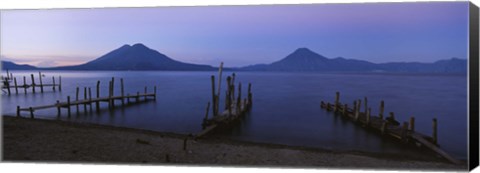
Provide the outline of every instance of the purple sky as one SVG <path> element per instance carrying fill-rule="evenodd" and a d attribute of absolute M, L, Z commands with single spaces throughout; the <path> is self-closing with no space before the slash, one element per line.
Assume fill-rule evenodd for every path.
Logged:
<path fill-rule="evenodd" d="M 218 65 L 220 61 L 224 61 L 226 66 L 241 66 L 260 63 L 270 63 L 285 57 L 299 47 L 306 47 L 329 58 L 341 57 L 366 60 L 373 62 L 411 61 L 428 62 L 455 57 L 466 59 L 468 40 L 468 2 L 423 2 L 419 3 L 379 3 L 253 6 L 168 7 L 148 8 L 67 9 L 53 10 L 17 10 L 1 12 L 1 44 L 0 48 L 2 60 L 11 60 L 15 62 L 43 66 L 50 66 L 80 64 L 97 58 L 125 44 L 142 43 L 176 60 L 192 63 Z"/>

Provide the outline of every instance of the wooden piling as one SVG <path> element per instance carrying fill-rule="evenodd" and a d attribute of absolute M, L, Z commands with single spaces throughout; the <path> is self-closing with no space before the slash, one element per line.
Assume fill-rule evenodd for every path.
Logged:
<path fill-rule="evenodd" d="M 43 85 L 41 72 L 39 70 L 39 79 L 40 85 L 41 93 L 43 93 Z"/>
<path fill-rule="evenodd" d="M 70 102 L 70 96 L 67 96 L 67 103 L 68 117 L 72 116 L 71 115 L 71 110 L 70 105 L 71 107 Z"/>
<path fill-rule="evenodd" d="M 57 113 L 57 117 L 60 117 L 61 116 L 61 112 L 60 101 L 58 100 L 56 101 Z"/>
<path fill-rule="evenodd" d="M 215 86 L 215 76 L 213 75 L 211 76 L 211 80 L 212 96 L 212 112 L 213 116 L 217 116 L 216 111 L 214 110 L 216 110 L 215 106 L 216 108 L 216 101 Z"/>
<path fill-rule="evenodd" d="M 208 119 L 208 117 L 210 106 L 210 102 L 207 103 L 205 118 L 204 117 L 204 121 Z"/>
<path fill-rule="evenodd" d="M 241 106 L 241 99 L 242 101 L 241 96 L 241 90 L 242 86 L 240 82 L 239 84 L 238 89 L 238 96 L 236 104 L 237 105 L 236 112 L 237 110 L 237 115 L 240 114 Z"/>
<path fill-rule="evenodd" d="M 347 116 L 348 114 L 348 106 L 346 103 L 344 106 L 343 112 L 343 116 Z"/>
<path fill-rule="evenodd" d="M 386 134 L 387 129 L 386 129 L 388 121 L 387 123 L 387 121 L 383 121 L 382 124 L 381 129 L 381 133 L 382 135 Z"/>
<path fill-rule="evenodd" d="M 412 115 L 412 117 L 410 117 L 410 121 L 409 124 L 410 126 L 409 130 L 413 132 L 414 130 L 415 132 L 415 119 Z"/>
<path fill-rule="evenodd" d="M 27 94 L 27 89 L 26 78 L 27 77 L 23 76 L 23 82 L 24 90 L 24 94 Z"/>
<path fill-rule="evenodd" d="M 218 88 L 217 88 L 218 90 L 216 96 L 216 100 L 215 104 L 216 102 L 215 111 L 217 113 L 215 113 L 217 116 L 219 109 L 219 101 L 221 89 L 222 74 L 223 68 L 223 63 L 222 61 L 219 67 L 219 73 L 218 84 Z"/>
<path fill-rule="evenodd" d="M 121 94 L 122 98 L 121 101 L 123 107 L 124 104 L 124 85 L 123 78 L 120 78 L 121 88 Z"/>
<path fill-rule="evenodd" d="M 76 87 L 76 96 L 75 100 L 78 101 L 79 99 L 79 87 Z M 79 104 L 76 104 L 76 112 L 78 115 L 79 111 Z"/>
<path fill-rule="evenodd" d="M 356 109 L 357 107 L 355 114 L 355 121 L 358 121 L 359 115 L 360 113 L 361 101 L 360 98 L 357 102 L 357 104 Z"/>
<path fill-rule="evenodd" d="M 16 114 L 17 112 L 17 117 L 20 117 L 20 106 L 17 106 L 17 111 Z"/>
<path fill-rule="evenodd" d="M 437 119 L 435 118 L 433 118 L 432 122 L 432 126 L 433 130 L 432 135 L 433 143 L 436 144 L 437 144 L 438 140 L 437 135 Z"/>
<path fill-rule="evenodd" d="M 232 98 L 235 98 L 235 92 L 234 88 L 235 80 L 235 75 L 236 77 L 235 73 L 232 73 L 232 81 L 231 82 L 232 86 L 232 90 L 231 94 Z"/>
<path fill-rule="evenodd" d="M 89 99 L 89 103 L 90 113 L 93 112 L 92 107 L 92 100 L 91 102 L 92 98 L 92 94 L 91 89 L 92 88 L 88 87 L 88 93 L 89 97 L 88 97 Z"/>
<path fill-rule="evenodd" d="M 231 77 L 229 76 L 226 78 L 227 82 L 227 89 L 225 99 L 225 109 L 230 109 L 227 107 L 231 106 L 230 99 L 232 93 L 231 88 L 232 90 Z"/>
<path fill-rule="evenodd" d="M 8 93 L 9 96 L 11 93 L 10 84 L 8 80 L 8 78 L 6 82 L 5 82 Z M 8 75 L 8 74 L 7 73 L 7 75 Z"/>
<path fill-rule="evenodd" d="M 156 100 L 157 86 L 154 86 L 154 95 L 153 98 L 155 102 Z"/>
<path fill-rule="evenodd" d="M 35 87 L 34 76 L 32 73 L 31 75 L 32 85 L 31 83 L 33 93 L 35 93 Z"/>
<path fill-rule="evenodd" d="M 405 142 L 406 142 L 407 138 L 408 123 L 406 122 L 404 122 L 402 127 L 401 140 Z"/>
<path fill-rule="evenodd" d="M 59 76 L 59 91 L 63 90 L 62 89 L 62 87 L 61 76 Z"/>
<path fill-rule="evenodd" d="M 96 97 L 99 98 L 100 98 L 100 92 L 99 85 L 100 87 L 100 82 L 98 79 L 96 86 Z M 100 104 L 99 101 L 96 101 L 96 111 L 99 112 L 100 105 L 98 104 Z"/>
<path fill-rule="evenodd" d="M 52 75 L 53 87 L 52 85 L 52 90 L 55 91 L 56 89 L 55 81 L 55 77 L 53 76 Z"/>
<path fill-rule="evenodd" d="M 84 100 L 87 100 L 87 89 L 88 88 L 84 87 Z M 84 113 L 87 113 L 87 103 L 82 104 L 84 105 Z"/>
<path fill-rule="evenodd" d="M 383 119 L 384 107 L 384 101 L 382 100 L 380 104 L 379 118 L 382 119 Z"/>
<path fill-rule="evenodd" d="M 112 81 L 109 81 L 109 86 L 108 90 L 109 88 L 108 96 L 109 100 L 108 101 L 108 108 L 111 109 L 112 109 L 112 98 L 111 100 L 112 94 Z"/>
<path fill-rule="evenodd" d="M 338 109 L 338 107 L 340 94 L 337 90 L 336 94 L 334 106 L 334 112 L 336 113 Z"/>
<path fill-rule="evenodd" d="M 30 114 L 30 118 L 33 119 L 34 117 L 33 111 L 34 111 L 32 107 L 29 107 Z"/>
<path fill-rule="evenodd" d="M 14 79 L 14 85 L 16 94 L 18 94 L 18 87 L 16 77 Z"/>

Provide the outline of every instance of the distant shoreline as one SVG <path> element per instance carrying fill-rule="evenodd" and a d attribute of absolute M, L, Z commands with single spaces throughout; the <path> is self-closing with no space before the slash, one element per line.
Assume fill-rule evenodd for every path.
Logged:
<path fill-rule="evenodd" d="M 55 120 L 33 119 L 4 116 L 2 117 L 3 133 L 3 160 L 18 162 L 59 162 L 82 163 L 165 164 L 214 165 L 223 166 L 265 166 L 331 168 L 375 168 L 392 169 L 467 170 L 467 165 L 454 165 L 433 157 L 419 157 L 396 154 L 388 154 L 353 151 L 339 151 L 271 144 L 237 141 L 213 137 L 209 137 L 195 141 L 189 137 L 187 141 L 186 150 L 183 150 L 184 139 L 189 136 L 179 134 L 93 124 L 68 122 Z"/>

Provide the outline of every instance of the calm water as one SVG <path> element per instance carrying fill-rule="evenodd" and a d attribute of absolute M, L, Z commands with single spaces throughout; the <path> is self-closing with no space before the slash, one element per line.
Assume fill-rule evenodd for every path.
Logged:
<path fill-rule="evenodd" d="M 428 135 L 432 133 L 432 118 L 438 118 L 438 136 L 441 147 L 454 156 L 465 159 L 467 154 L 467 77 L 463 75 L 404 75 L 382 74 L 325 74 L 303 73 L 269 73 L 239 72 L 236 80 L 244 83 L 243 91 L 246 91 L 246 83 L 251 82 L 254 104 L 251 113 L 238 128 L 234 129 L 228 136 L 232 138 L 250 141 L 267 142 L 342 150 L 356 150 L 382 152 L 408 152 L 397 145 L 368 132 L 321 109 L 318 104 L 323 100 L 333 102 L 336 90 L 341 92 L 341 101 L 352 105 L 354 99 L 360 99 L 367 96 L 374 115 L 378 114 L 380 100 L 385 100 L 385 112 L 395 112 L 395 117 L 400 121 L 407 121 L 412 114 L 416 119 L 416 130 Z M 137 104 L 122 108 L 118 107 L 113 111 L 105 110 L 99 113 L 75 115 L 75 107 L 72 108 L 73 115 L 70 119 L 66 118 L 66 110 L 62 110 L 62 119 L 69 121 L 87 122 L 178 133 L 198 133 L 201 129 L 201 123 L 205 113 L 206 104 L 211 100 L 210 76 L 217 72 L 109 72 L 45 71 L 44 83 L 51 83 L 51 75 L 62 76 L 62 92 L 52 92 L 51 88 L 47 88 L 43 94 L 24 94 L 22 89 L 18 95 L 2 95 L 2 113 L 14 115 L 16 105 L 23 107 L 51 104 L 58 100 L 65 101 L 68 95 L 74 98 L 76 86 L 82 87 L 80 96 L 83 96 L 83 87 L 91 87 L 93 93 L 97 80 L 101 80 L 101 96 L 107 95 L 108 81 L 115 76 L 115 94 L 120 95 L 119 77 L 124 79 L 126 93 L 143 92 L 144 86 L 148 86 L 149 92 L 152 92 L 152 86 L 157 85 L 157 101 Z M 47 118 L 56 118 L 56 109 L 35 112 L 36 117 Z M 20 78 L 37 72 L 13 71 L 15 77 Z M 101 107 L 108 107 L 105 103 Z M 83 113 L 83 106 L 79 109 Z"/>

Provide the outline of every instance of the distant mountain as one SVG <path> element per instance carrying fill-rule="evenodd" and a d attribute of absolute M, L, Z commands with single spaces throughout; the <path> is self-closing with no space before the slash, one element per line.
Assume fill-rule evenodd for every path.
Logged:
<path fill-rule="evenodd" d="M 254 71 L 278 71 L 293 72 L 297 71 L 312 72 L 396 72 L 419 73 L 467 73 L 467 60 L 455 58 L 447 60 L 442 60 L 432 63 L 422 63 L 412 62 L 408 63 L 404 62 L 386 63 L 377 64 L 362 60 L 348 59 L 340 57 L 332 59 L 327 58 L 306 48 L 299 48 L 281 60 L 268 64 L 260 64 L 243 67 L 241 70 Z"/>
<path fill-rule="evenodd" d="M 106 54 L 94 60 L 81 65 L 73 66 L 68 66 L 51 68 L 49 69 L 56 70 L 154 70 L 177 71 L 185 71 L 189 70 L 196 71 L 202 71 L 213 70 L 217 69 L 208 65 L 199 65 L 180 62 L 176 61 L 157 51 L 149 48 L 142 44 L 136 44 L 132 46 L 125 45 Z"/>
<path fill-rule="evenodd" d="M 2 70 L 8 70 L 6 69 L 11 70 L 33 70 L 37 69 L 36 67 L 29 65 L 22 65 L 18 64 L 8 61 L 1 61 L 2 65 Z"/>

